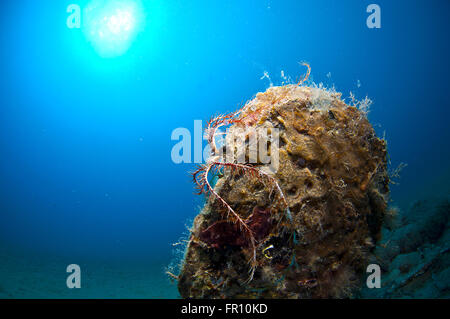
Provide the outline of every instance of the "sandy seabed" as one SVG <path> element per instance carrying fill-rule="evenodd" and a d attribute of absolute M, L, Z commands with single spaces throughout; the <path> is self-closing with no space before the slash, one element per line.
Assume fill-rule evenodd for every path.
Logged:
<path fill-rule="evenodd" d="M 112 298 L 139 299 L 143 298 L 162 299 L 180 298 L 175 284 L 171 283 L 164 272 L 165 262 L 148 261 L 144 263 L 124 264 L 115 262 L 111 263 L 97 260 L 85 260 L 79 264 L 81 271 L 81 289 L 68 289 L 66 283 L 67 278 L 70 274 L 66 272 L 66 267 L 73 262 L 68 258 L 44 255 L 9 250 L 4 248 L 0 248 L 0 298 L 7 299 L 41 299 L 54 298 L 58 299 L 75 298 Z"/>

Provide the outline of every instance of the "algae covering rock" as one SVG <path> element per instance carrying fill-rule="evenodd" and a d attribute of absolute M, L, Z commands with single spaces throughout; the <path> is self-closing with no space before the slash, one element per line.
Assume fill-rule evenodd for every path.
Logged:
<path fill-rule="evenodd" d="M 215 118 L 209 122 L 206 134 L 212 149 L 211 159 L 193 175 L 201 192 L 208 193 L 206 204 L 194 221 L 178 280 L 179 293 L 185 298 L 341 298 L 351 296 L 361 285 L 371 252 L 379 238 L 387 204 L 389 178 L 386 171 L 386 142 L 377 137 L 364 112 L 343 102 L 339 93 L 318 87 L 289 85 L 269 88 L 266 92 L 258 94 L 238 112 Z M 268 153 L 277 159 L 276 168 L 258 157 L 252 165 L 248 154 L 243 150 L 251 138 L 251 129 L 264 129 L 269 136 Z M 225 145 L 219 148 L 215 142 L 218 126 L 227 126 Z M 227 160 L 219 160 L 219 154 L 228 153 Z M 236 154 L 229 157 L 230 149 Z M 228 147 L 234 141 L 241 141 Z M 241 165 L 237 158 L 243 159 Z"/>

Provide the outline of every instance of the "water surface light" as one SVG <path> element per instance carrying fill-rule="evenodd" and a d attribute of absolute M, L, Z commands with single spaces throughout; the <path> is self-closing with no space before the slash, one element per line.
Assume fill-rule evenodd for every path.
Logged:
<path fill-rule="evenodd" d="M 132 45 L 139 31 L 142 31 L 143 25 L 143 8 L 139 1 L 125 0 L 116 0 L 112 1 L 98 0 L 93 0 L 84 8 L 83 15 L 83 30 L 88 40 L 100 56 L 106 58 L 111 58 L 124 55 Z"/>

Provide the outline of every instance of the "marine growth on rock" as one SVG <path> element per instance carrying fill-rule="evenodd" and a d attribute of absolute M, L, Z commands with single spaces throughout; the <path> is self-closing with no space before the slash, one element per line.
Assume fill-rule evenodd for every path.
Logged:
<path fill-rule="evenodd" d="M 244 105 L 242 109 L 234 113 L 213 118 L 208 124 L 205 133 L 211 148 L 211 157 L 193 173 L 194 180 L 199 192 L 208 196 L 205 205 L 194 221 L 178 280 L 179 293 L 186 298 L 341 298 L 351 296 L 360 286 L 374 245 L 379 239 L 389 193 L 385 141 L 377 137 L 364 112 L 356 107 L 348 105 L 341 99 L 341 94 L 316 86 L 306 86 L 300 84 L 271 87 Z M 251 141 L 265 139 L 265 156 L 253 155 L 249 149 L 258 147 Z M 222 145 L 216 141 L 223 136 Z"/>

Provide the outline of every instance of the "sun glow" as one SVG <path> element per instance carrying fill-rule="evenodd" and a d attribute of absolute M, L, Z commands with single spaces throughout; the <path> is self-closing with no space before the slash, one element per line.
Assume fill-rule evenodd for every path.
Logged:
<path fill-rule="evenodd" d="M 115 35 L 118 35 L 122 33 L 130 33 L 133 27 L 134 23 L 134 18 L 131 13 L 127 11 L 117 10 L 116 9 L 116 14 L 109 17 L 105 17 L 104 19 L 110 32 Z"/>
<path fill-rule="evenodd" d="M 130 47 L 139 29 L 142 12 L 141 6 L 138 3 L 138 1 L 117 1 L 94 0 L 85 8 L 85 32 L 87 37 L 99 55 L 106 58 L 120 56 L 126 53 Z"/>

